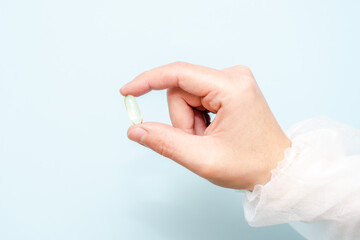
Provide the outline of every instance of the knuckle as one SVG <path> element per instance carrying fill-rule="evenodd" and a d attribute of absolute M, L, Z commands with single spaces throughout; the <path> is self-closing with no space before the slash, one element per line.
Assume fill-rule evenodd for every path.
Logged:
<path fill-rule="evenodd" d="M 253 75 L 249 67 L 242 65 L 238 65 L 231 67 L 228 72 L 227 75 L 230 81 L 238 82 L 240 80 L 249 79 L 253 78 Z"/>
<path fill-rule="evenodd" d="M 248 66 L 242 65 L 236 65 L 231 68 L 233 71 L 235 73 L 243 75 L 246 74 L 252 74 L 251 70 Z"/>
<path fill-rule="evenodd" d="M 239 70 L 240 71 L 247 73 L 251 73 L 251 69 L 247 66 L 243 65 L 238 65 L 237 67 Z"/>
<path fill-rule="evenodd" d="M 155 142 L 154 146 L 154 150 L 161 155 L 162 155 L 169 158 L 173 159 L 174 157 L 174 153 L 175 153 L 172 147 L 173 145 L 173 141 L 171 138 L 163 136 L 163 139 Z"/>
<path fill-rule="evenodd" d="M 258 92 L 258 87 L 255 79 L 249 67 L 242 65 L 238 65 L 233 67 L 234 68 L 232 73 L 230 77 L 235 85 L 237 86 L 236 89 L 241 91 L 243 93 L 249 94 L 249 96 L 252 96 Z"/>
<path fill-rule="evenodd" d="M 183 67 L 188 65 L 188 63 L 181 61 L 177 61 L 172 63 L 169 65 L 176 67 Z"/>
<path fill-rule="evenodd" d="M 256 93 L 257 91 L 257 85 L 255 79 L 251 77 L 246 77 L 248 78 L 244 78 L 242 82 L 241 81 L 242 89 L 243 91 L 251 94 L 252 93 Z"/>

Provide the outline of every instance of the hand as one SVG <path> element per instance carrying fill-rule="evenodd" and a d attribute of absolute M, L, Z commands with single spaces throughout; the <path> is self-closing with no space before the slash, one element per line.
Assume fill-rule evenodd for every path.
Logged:
<path fill-rule="evenodd" d="M 128 137 L 132 140 L 140 143 L 152 149 L 158 153 L 175 161 L 202 177 L 217 185 L 228 188 L 252 190 L 255 185 L 267 183 L 271 177 L 271 170 L 277 166 L 277 162 L 283 159 L 285 149 L 290 147 L 291 143 L 279 126 L 264 98 L 249 68 L 242 66 L 236 66 L 222 70 L 218 70 L 186 63 L 178 62 L 153 69 L 143 73 L 121 88 L 120 93 L 125 96 L 129 95 L 140 96 L 152 90 L 167 89 L 169 112 L 173 127 L 163 123 L 148 122 L 132 126 L 128 130 Z M 208 112 L 216 113 L 215 119 L 210 124 Z"/>

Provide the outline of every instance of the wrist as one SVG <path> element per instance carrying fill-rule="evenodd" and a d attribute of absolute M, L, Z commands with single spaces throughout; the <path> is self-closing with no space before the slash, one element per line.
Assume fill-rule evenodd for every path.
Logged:
<path fill-rule="evenodd" d="M 267 153 L 263 155 L 262 159 L 259 162 L 254 170 L 255 171 L 250 180 L 247 189 L 248 190 L 252 191 L 256 185 L 261 184 L 259 185 L 264 185 L 268 183 L 271 179 L 272 175 L 272 170 L 276 168 L 279 162 L 283 160 L 285 156 L 285 150 L 291 146 L 291 142 L 289 138 L 285 135 L 281 138 L 274 144 L 273 144 Z"/>

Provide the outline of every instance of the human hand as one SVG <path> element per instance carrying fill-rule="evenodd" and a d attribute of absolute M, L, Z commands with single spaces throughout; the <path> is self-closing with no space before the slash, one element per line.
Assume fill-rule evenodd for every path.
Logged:
<path fill-rule="evenodd" d="M 217 185 L 228 188 L 252 190 L 255 185 L 267 183 L 271 177 L 271 170 L 277 166 L 277 162 L 283 159 L 285 149 L 290 147 L 291 143 L 278 124 L 258 86 L 249 68 L 242 66 L 236 66 L 222 70 L 218 70 L 186 63 L 178 62 L 156 68 L 141 74 L 132 81 L 123 86 L 120 91 L 123 96 L 129 95 L 140 96 L 152 90 L 167 89 L 169 112 L 173 127 L 163 123 L 147 122 L 132 126 L 128 130 L 128 138 L 148 147 L 160 154 L 175 161 L 202 177 Z M 210 124 L 209 111 L 217 114 L 215 118 Z"/>

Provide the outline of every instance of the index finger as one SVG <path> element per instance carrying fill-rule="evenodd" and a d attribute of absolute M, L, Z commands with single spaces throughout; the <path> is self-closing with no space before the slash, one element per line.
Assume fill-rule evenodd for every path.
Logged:
<path fill-rule="evenodd" d="M 206 96 L 210 91 L 222 88 L 219 79 L 224 75 L 221 71 L 214 69 L 192 64 L 180 62 L 177 62 L 159 67 L 145 72 L 136 77 L 135 79 L 123 86 L 120 90 L 121 94 L 125 96 L 128 95 L 140 96 L 152 90 L 160 90 L 174 87 L 178 87 L 196 96 Z"/>

